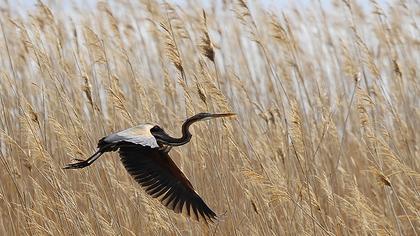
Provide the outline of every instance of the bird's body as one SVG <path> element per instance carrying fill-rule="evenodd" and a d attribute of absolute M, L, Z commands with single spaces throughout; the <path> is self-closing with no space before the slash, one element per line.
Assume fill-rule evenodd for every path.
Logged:
<path fill-rule="evenodd" d="M 118 150 L 123 164 L 126 169 L 143 188 L 151 196 L 160 200 L 163 205 L 177 213 L 184 213 L 189 216 L 193 216 L 196 220 L 212 221 L 216 218 L 216 214 L 211 210 L 196 192 L 190 182 L 182 172 L 171 159 L 168 152 L 172 147 L 182 145 L 190 141 L 192 135 L 188 129 L 191 124 L 198 121 L 212 118 L 232 116 L 233 113 L 220 114 L 200 113 L 187 119 L 182 126 L 182 138 L 174 138 L 168 135 L 163 129 L 156 125 L 148 123 L 140 125 L 118 132 L 109 135 L 99 140 L 98 145 L 98 151 L 86 160 L 78 160 L 79 162 L 67 165 L 64 169 L 74 169 L 83 168 L 90 165 L 104 153 Z"/>
<path fill-rule="evenodd" d="M 146 123 L 147 124 L 143 124 L 109 135 L 105 137 L 104 137 L 102 141 L 106 143 L 118 143 L 122 141 L 129 142 L 153 148 L 159 147 L 157 143 L 156 139 L 152 134 L 150 130 L 155 126 L 154 124 Z"/>

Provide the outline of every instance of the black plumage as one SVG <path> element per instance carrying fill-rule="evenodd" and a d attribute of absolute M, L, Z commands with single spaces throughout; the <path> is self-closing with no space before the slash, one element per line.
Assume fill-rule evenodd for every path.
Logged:
<path fill-rule="evenodd" d="M 183 213 L 193 217 L 197 220 L 212 221 L 216 218 L 216 214 L 212 211 L 195 191 L 191 183 L 171 159 L 167 152 L 154 148 L 146 147 L 138 145 L 126 144 L 122 144 L 119 149 L 122 163 L 131 176 L 136 180 L 149 195 L 160 200 L 163 205 L 177 213 Z"/>

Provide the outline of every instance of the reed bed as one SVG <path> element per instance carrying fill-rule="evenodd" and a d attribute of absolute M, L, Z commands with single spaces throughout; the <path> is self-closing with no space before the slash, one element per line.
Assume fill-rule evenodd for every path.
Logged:
<path fill-rule="evenodd" d="M 0 162 L 0 235 L 418 235 L 420 231 L 420 168 L 419 137 L 420 133 L 419 84 L 420 55 L 419 8 L 416 1 L 391 1 L 385 5 L 372 1 L 360 5 L 355 1 L 314 1 L 304 5 L 268 7 L 256 1 L 215 1 L 127 1 L 96 2 L 92 7 L 70 2 L 64 6 L 39 2 L 35 6 L 19 9 L 4 2 L 0 12 Z M 220 215 L 216 224 L 206 225 L 169 211 L 147 195 L 124 170 L 117 153 L 107 154 L 88 168 L 74 171 L 61 168 L 75 158 L 86 158 L 95 151 L 97 140 L 110 133 L 144 122 L 157 122 L 173 135 L 180 135 L 180 125 L 186 117 L 202 111 L 238 113 L 237 119 L 203 122 L 193 127 L 193 139 L 189 144 L 172 150 L 171 155 L 209 206 Z"/>

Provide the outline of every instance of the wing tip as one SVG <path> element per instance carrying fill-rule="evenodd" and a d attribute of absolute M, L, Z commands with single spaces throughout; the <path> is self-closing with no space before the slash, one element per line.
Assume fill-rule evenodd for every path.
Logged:
<path fill-rule="evenodd" d="M 168 209 L 174 212 L 174 213 L 183 215 L 189 218 L 199 222 L 204 222 L 205 224 L 214 223 L 218 220 L 218 215 L 206 205 L 206 204 L 197 194 L 193 199 L 187 200 L 181 196 L 176 194 L 175 192 L 166 191 L 166 194 L 162 194 L 162 195 L 158 197 L 161 203 Z"/>
<path fill-rule="evenodd" d="M 199 195 L 194 189 L 189 181 L 165 152 L 164 154 L 157 150 L 146 147 L 133 144 L 125 144 L 119 146 L 120 150 L 121 161 L 128 172 L 140 185 L 148 195 L 160 201 L 166 208 L 171 210 L 175 213 L 179 213 L 200 222 L 207 224 L 216 222 L 218 218 L 217 214 L 210 209 Z M 138 158 L 139 155 L 143 158 Z"/>
<path fill-rule="evenodd" d="M 188 217 L 195 220 L 199 222 L 203 220 L 205 224 L 214 223 L 218 220 L 218 215 L 212 210 L 208 207 L 202 199 L 198 197 L 195 201 L 195 203 L 186 204 L 186 212 L 185 212 Z"/>

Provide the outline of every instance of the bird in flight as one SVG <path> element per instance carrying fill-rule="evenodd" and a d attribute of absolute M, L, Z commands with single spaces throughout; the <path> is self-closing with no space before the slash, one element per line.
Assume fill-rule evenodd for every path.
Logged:
<path fill-rule="evenodd" d="M 142 187 L 146 192 L 154 198 L 158 198 L 163 205 L 177 213 L 186 213 L 189 217 L 194 217 L 197 221 L 204 220 L 205 223 L 212 222 L 216 219 L 216 214 L 211 210 L 197 193 L 188 179 L 176 165 L 169 156 L 169 152 L 172 147 L 184 145 L 190 141 L 192 135 L 189 131 L 190 125 L 196 122 L 214 118 L 235 116 L 235 113 L 199 113 L 185 120 L 182 126 L 182 137 L 178 138 L 170 137 L 160 126 L 148 123 L 139 125 L 116 133 L 111 134 L 99 140 L 96 153 L 86 160 L 75 159 L 79 162 L 66 165 L 63 169 L 78 169 L 86 167 L 90 165 L 104 153 L 119 150 L 119 155 L 124 166 L 128 172 Z"/>

